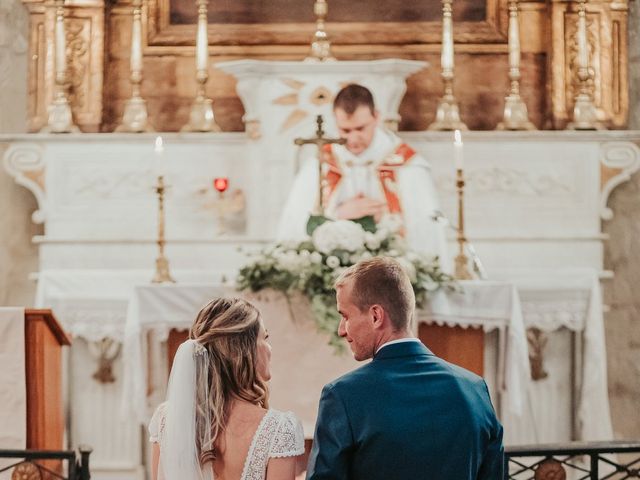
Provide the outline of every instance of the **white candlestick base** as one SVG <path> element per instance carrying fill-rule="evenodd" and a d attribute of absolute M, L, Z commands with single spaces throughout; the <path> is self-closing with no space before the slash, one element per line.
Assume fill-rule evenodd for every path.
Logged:
<path fill-rule="evenodd" d="M 48 108 L 48 120 L 47 125 L 40 130 L 41 133 L 78 133 L 79 129 L 73 122 L 72 112 L 70 106 L 66 97 L 63 93 L 59 93 Z"/>
<path fill-rule="evenodd" d="M 526 105 L 519 95 L 515 94 L 510 94 L 505 99 L 505 105 L 503 117 L 503 121 L 498 124 L 496 128 L 498 130 L 536 130 L 536 128 L 528 117 L 528 111 Z"/>
<path fill-rule="evenodd" d="M 221 131 L 220 127 L 216 124 L 211 99 L 200 96 L 198 96 L 193 103 L 190 114 L 189 122 L 180 130 L 187 132 L 217 132 Z"/>
<path fill-rule="evenodd" d="M 127 132 L 131 133 L 154 132 L 153 128 L 148 124 L 148 115 L 146 105 L 146 101 L 140 97 L 132 97 L 126 101 L 122 122 L 123 123 L 116 128 L 116 132 Z"/>
<path fill-rule="evenodd" d="M 469 129 L 460 119 L 458 103 L 452 95 L 444 95 L 441 99 L 437 108 L 436 119 L 428 128 L 428 130 L 450 131 L 459 130 L 465 131 Z"/>

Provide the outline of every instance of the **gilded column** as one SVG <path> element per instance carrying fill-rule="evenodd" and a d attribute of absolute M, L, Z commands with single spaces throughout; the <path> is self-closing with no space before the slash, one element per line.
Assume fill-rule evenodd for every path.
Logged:
<path fill-rule="evenodd" d="M 65 85 L 75 124 L 83 131 L 90 132 L 99 131 L 102 120 L 103 75 L 104 49 L 104 0 L 85 0 L 81 2 L 70 1 L 66 2 L 64 19 L 66 68 Z M 54 99 L 56 85 L 55 48 L 55 19 L 56 15 L 55 0 L 22 0 L 30 13 L 28 85 L 29 98 L 28 109 L 28 131 L 39 131 L 47 122 L 47 109 Z"/>
<path fill-rule="evenodd" d="M 627 35 L 628 0 L 587 1 L 586 10 L 586 43 L 589 66 L 590 81 L 589 86 L 596 109 L 597 121 L 611 128 L 626 128 L 629 108 L 628 83 Z M 550 95 L 552 128 L 564 129 L 572 117 L 576 98 L 582 85 L 579 76 L 579 48 L 577 31 L 580 1 L 552 0 L 550 4 L 551 12 L 551 42 L 549 54 L 550 65 L 548 81 Z"/>

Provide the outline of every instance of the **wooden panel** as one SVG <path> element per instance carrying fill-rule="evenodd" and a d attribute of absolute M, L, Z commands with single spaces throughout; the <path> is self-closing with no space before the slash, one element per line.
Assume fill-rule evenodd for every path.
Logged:
<path fill-rule="evenodd" d="M 184 330 L 180 330 L 172 329 L 169 334 L 167 342 L 167 357 L 168 365 L 167 372 L 171 371 L 172 364 L 177 350 L 181 343 L 182 343 L 188 339 L 188 331 Z"/>
<path fill-rule="evenodd" d="M 419 326 L 419 339 L 437 356 L 447 361 L 462 367 L 475 373 L 482 376 L 484 371 L 484 331 L 480 329 L 441 326 L 422 323 Z"/>
<path fill-rule="evenodd" d="M 27 310 L 25 314 L 25 367 L 27 398 L 27 449 L 52 450 L 63 450 L 64 422 L 62 392 L 62 346 L 71 343 L 49 310 Z M 56 472 L 61 472 L 62 466 L 61 461 L 42 461 L 41 464 Z"/>
<path fill-rule="evenodd" d="M 227 23 L 242 24 L 315 22 L 315 18 L 311 2 L 293 2 L 289 0 L 271 0 L 267 2 L 257 2 L 253 0 L 208 0 L 208 23 L 213 24 L 223 24 Z M 409 3 L 404 0 L 386 0 L 382 2 L 372 2 L 368 0 L 330 0 L 327 22 L 400 22 L 437 21 L 441 18 L 442 4 L 438 1 Z M 455 0 L 454 20 L 480 21 L 486 19 L 486 0 Z M 169 0 L 170 24 L 197 24 L 197 7 L 195 2 L 186 2 L 182 0 Z"/>

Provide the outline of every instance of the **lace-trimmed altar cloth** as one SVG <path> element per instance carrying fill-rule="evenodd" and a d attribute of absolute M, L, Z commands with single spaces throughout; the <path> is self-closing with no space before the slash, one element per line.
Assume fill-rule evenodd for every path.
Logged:
<path fill-rule="evenodd" d="M 269 409 L 262 419 L 254 435 L 245 461 L 242 475 L 240 480 L 264 480 L 268 462 L 270 458 L 278 458 L 296 456 L 304 454 L 304 434 L 301 422 L 292 412 L 283 412 L 273 409 Z M 166 408 L 164 402 L 156 410 L 149 424 L 150 443 L 160 443 L 164 431 Z M 159 480 L 164 479 L 161 472 L 159 472 Z"/>

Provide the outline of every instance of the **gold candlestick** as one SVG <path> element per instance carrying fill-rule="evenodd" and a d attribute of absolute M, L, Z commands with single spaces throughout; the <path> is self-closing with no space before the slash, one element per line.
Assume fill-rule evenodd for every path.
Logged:
<path fill-rule="evenodd" d="M 158 236 L 157 240 L 158 250 L 158 256 L 156 259 L 156 271 L 152 281 L 154 283 L 163 283 L 167 282 L 171 283 L 175 283 L 175 281 L 171 276 L 169 270 L 169 263 L 164 253 L 165 239 L 165 223 L 164 200 L 164 196 L 166 188 L 163 175 L 159 175 L 157 178 L 157 183 L 154 189 L 158 196 Z"/>
<path fill-rule="evenodd" d="M 215 120 L 212 105 L 212 100 L 206 97 L 206 85 L 208 81 L 208 70 L 207 66 L 208 58 L 208 39 L 207 0 L 196 0 L 198 11 L 198 18 L 196 42 L 196 80 L 198 85 L 195 99 L 191 109 L 189 121 L 182 129 L 182 131 L 209 132 L 215 131 L 219 133 L 220 129 Z"/>
<path fill-rule="evenodd" d="M 310 56 L 305 59 L 308 61 L 334 61 L 335 59 L 331 52 L 331 45 L 328 34 L 325 29 L 325 20 L 328 13 L 328 5 L 326 0 L 316 0 L 314 4 L 314 13 L 316 16 L 316 29 L 311 46 L 311 51 Z"/>
<path fill-rule="evenodd" d="M 458 201 L 458 219 L 457 240 L 459 248 L 458 254 L 455 258 L 455 278 L 459 280 L 468 280 L 473 278 L 468 269 L 468 262 L 469 260 L 465 253 L 465 248 L 466 240 L 464 228 L 464 188 L 465 184 L 463 172 L 462 168 L 456 168 L 456 182 Z"/>
<path fill-rule="evenodd" d="M 576 61 L 578 70 L 577 75 L 580 83 L 579 92 L 575 99 L 575 103 L 573 113 L 573 122 L 569 123 L 567 129 L 584 130 L 599 130 L 604 128 L 601 123 L 597 120 L 597 110 L 593 100 L 590 84 L 589 83 L 592 78 L 592 73 L 589 67 L 588 42 L 587 35 L 586 10 L 585 0 L 581 0 L 579 4 L 577 32 L 576 30 L 578 52 Z"/>
<path fill-rule="evenodd" d="M 436 120 L 429 126 L 429 130 L 443 130 L 447 131 L 460 130 L 466 130 L 469 128 L 460 120 L 459 108 L 453 92 L 454 70 L 454 51 L 453 32 L 452 9 L 452 0 L 442 0 L 443 8 L 442 35 L 442 45 L 441 60 L 442 76 L 444 84 L 444 94 L 439 103 L 436 115 Z"/>
<path fill-rule="evenodd" d="M 130 79 L 132 91 L 131 98 L 129 98 L 125 104 L 124 111 L 121 124 L 116 128 L 116 132 L 125 132 L 136 133 L 153 131 L 148 122 L 148 114 L 145 100 L 141 96 L 141 85 L 143 77 L 142 72 L 143 68 L 142 57 L 142 0 L 133 0 L 132 21 L 132 30 L 130 56 Z"/>
<path fill-rule="evenodd" d="M 518 11 L 518 0 L 510 0 L 509 5 L 509 25 L 508 38 L 509 60 L 509 77 L 511 85 L 509 93 L 505 99 L 505 104 L 503 117 L 503 121 L 498 124 L 497 130 L 536 130 L 535 126 L 530 122 L 526 105 L 522 99 L 519 92 L 519 82 L 521 77 L 520 70 L 520 58 L 521 56 L 520 45 Z"/>

